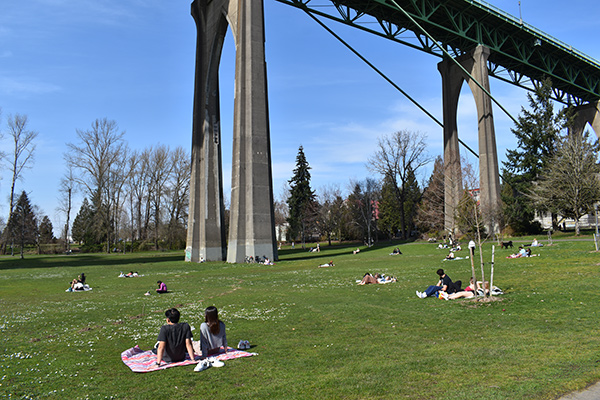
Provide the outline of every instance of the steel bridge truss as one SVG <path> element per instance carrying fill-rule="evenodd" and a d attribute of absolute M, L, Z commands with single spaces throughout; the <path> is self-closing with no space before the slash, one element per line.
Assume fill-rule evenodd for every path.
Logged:
<path fill-rule="evenodd" d="M 443 58 L 444 50 L 453 57 L 458 57 L 481 45 L 487 46 L 491 51 L 488 61 L 488 75 L 531 91 L 548 76 L 553 82 L 553 99 L 568 105 L 581 105 L 597 101 L 600 97 L 600 63 L 573 48 L 487 3 L 469 0 L 275 0 L 295 7 L 315 16 L 323 17 L 385 38 L 424 52 Z"/>

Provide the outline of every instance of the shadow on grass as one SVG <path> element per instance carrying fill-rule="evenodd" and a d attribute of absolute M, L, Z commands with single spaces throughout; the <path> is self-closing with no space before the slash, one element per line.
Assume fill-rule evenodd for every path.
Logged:
<path fill-rule="evenodd" d="M 22 260 L 17 256 L 4 256 L 0 258 L 0 270 L 15 269 L 42 268 L 67 267 L 75 267 L 96 266 L 100 265 L 109 266 L 121 266 L 126 270 L 125 266 L 132 264 L 145 264 L 157 262 L 179 262 L 184 261 L 183 255 L 178 253 L 165 252 L 167 253 L 158 252 L 154 253 L 132 254 L 86 254 L 51 256 L 53 255 L 39 256 L 35 255 L 27 256 Z"/>
<path fill-rule="evenodd" d="M 383 242 L 379 242 L 370 247 L 355 242 L 327 245 L 320 246 L 321 252 L 311 252 L 310 250 L 312 246 L 306 246 L 305 250 L 300 247 L 293 249 L 283 249 L 278 251 L 279 259 L 281 261 L 295 261 L 322 258 L 328 258 L 334 255 L 346 253 L 352 252 L 358 248 L 361 254 L 372 251 L 376 251 L 386 247 L 397 246 L 414 242 L 414 240 L 404 240 L 402 241 L 395 241 L 391 242 L 387 241 Z"/>

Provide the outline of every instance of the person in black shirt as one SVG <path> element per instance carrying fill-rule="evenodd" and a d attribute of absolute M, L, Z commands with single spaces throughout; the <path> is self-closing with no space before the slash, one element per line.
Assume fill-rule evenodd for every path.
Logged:
<path fill-rule="evenodd" d="M 425 298 L 431 296 L 438 297 L 438 293 L 441 292 L 443 296 L 447 296 L 448 293 L 452 293 L 452 289 L 454 286 L 452 280 L 444 273 L 443 269 L 438 269 L 436 273 L 437 273 L 440 278 L 437 284 L 430 286 L 423 292 L 416 291 L 417 296 L 421 298 Z"/>
<path fill-rule="evenodd" d="M 195 359 L 192 343 L 192 334 L 190 326 L 186 323 L 179 323 L 180 315 L 179 311 L 175 308 L 171 308 L 165 312 L 167 324 L 162 326 L 158 336 L 157 347 L 153 350 L 157 355 L 156 365 L 160 365 L 162 361 L 169 362 L 176 362 L 185 360 L 186 349 L 192 361 Z"/>

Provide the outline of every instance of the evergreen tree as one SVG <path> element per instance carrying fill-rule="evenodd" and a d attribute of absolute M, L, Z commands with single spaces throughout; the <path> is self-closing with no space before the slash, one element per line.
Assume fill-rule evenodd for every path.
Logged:
<path fill-rule="evenodd" d="M 7 245 L 19 244 L 21 249 L 21 258 L 23 258 L 24 252 L 24 247 L 27 245 L 34 245 L 37 243 L 38 233 L 36 218 L 26 193 L 24 190 L 19 197 L 9 219 L 5 232 L 7 236 Z"/>
<path fill-rule="evenodd" d="M 397 199 L 393 181 L 388 177 L 386 176 L 383 181 L 379 205 L 379 211 L 378 228 L 383 232 L 391 239 L 401 228 L 401 217 L 402 209 Z"/>
<path fill-rule="evenodd" d="M 433 171 L 424 190 L 421 203 L 417 215 L 417 221 L 418 229 L 423 232 L 440 232 L 444 231 L 445 218 L 444 215 L 444 195 L 444 165 L 442 157 L 439 156 L 435 159 Z"/>
<path fill-rule="evenodd" d="M 459 231 L 470 237 L 478 237 L 478 232 L 484 235 L 486 231 L 485 225 L 483 224 L 483 220 L 480 208 L 475 200 L 469 191 L 465 190 L 456 210 L 456 219 Z"/>
<path fill-rule="evenodd" d="M 409 235 L 409 237 L 416 227 L 416 216 L 419 204 L 421 200 L 422 193 L 417 181 L 414 171 L 409 167 L 407 175 L 407 180 L 405 184 L 406 188 L 406 199 L 404 203 L 404 219 Z"/>
<path fill-rule="evenodd" d="M 300 236 L 303 247 L 306 241 L 307 235 L 310 229 L 316 213 L 315 194 L 310 185 L 310 181 L 311 177 L 310 172 L 311 168 L 306 159 L 302 146 L 300 145 L 296 159 L 296 168 L 293 170 L 294 176 L 288 181 L 290 185 L 290 195 L 287 201 L 289 212 L 288 222 L 289 224 L 289 234 L 290 238 L 297 238 Z"/>
<path fill-rule="evenodd" d="M 504 213 L 507 224 L 511 226 L 515 232 L 534 232 L 539 228 L 539 224 L 532 224 L 536 211 L 533 203 L 526 195 L 532 183 L 538 180 L 541 173 L 547 166 L 555 151 L 560 132 L 567 124 L 567 115 L 564 110 L 555 115 L 552 98 L 552 85 L 550 79 L 545 79 L 541 86 L 536 89 L 534 94 L 528 94 L 529 110 L 522 108 L 516 127 L 511 130 L 517 139 L 517 149 L 507 151 L 507 161 L 503 162 L 503 172 L 504 184 L 508 186 L 502 189 L 502 199 L 504 203 Z"/>
<path fill-rule="evenodd" d="M 96 243 L 94 229 L 95 213 L 87 198 L 84 198 L 80 209 L 73 223 L 72 230 L 73 240 L 86 245 L 91 245 Z"/>
<path fill-rule="evenodd" d="M 39 228 L 39 244 L 49 244 L 54 241 L 53 226 L 49 217 L 45 215 L 40 223 Z"/>

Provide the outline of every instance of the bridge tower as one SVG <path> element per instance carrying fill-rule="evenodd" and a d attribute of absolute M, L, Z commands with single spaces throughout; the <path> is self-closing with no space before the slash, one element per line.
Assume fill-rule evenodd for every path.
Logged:
<path fill-rule="evenodd" d="M 189 217 L 185 261 L 198 262 L 203 258 L 208 261 L 244 262 L 246 256 L 264 255 L 273 260 L 277 258 L 277 251 L 274 227 L 273 196 L 268 111 L 263 0 L 194 0 L 190 8 L 197 28 L 196 62 L 192 138 L 192 172 L 190 190 Z M 232 183 L 229 236 L 228 246 L 225 239 L 222 173 L 218 70 L 225 36 L 229 25 L 233 33 L 236 51 Z"/>
<path fill-rule="evenodd" d="M 501 204 L 498 161 L 492 110 L 492 102 L 490 98 L 453 60 L 446 59 L 438 64 L 438 69 L 442 77 L 444 132 L 445 205 L 445 230 L 455 233 L 454 216 L 463 192 L 457 125 L 457 115 L 458 101 L 462 85 L 466 80 L 474 96 L 477 109 L 478 121 L 480 188 L 480 203 L 485 224 L 488 231 L 495 233 L 499 231 L 499 224 L 498 217 Z M 490 53 L 489 48 L 480 45 L 470 52 L 456 59 L 467 72 L 489 92 L 489 78 L 487 68 L 487 59 Z"/>
<path fill-rule="evenodd" d="M 594 101 L 596 102 L 589 103 L 576 107 L 576 113 L 574 123 L 574 132 L 578 133 L 582 133 L 585 127 L 588 122 L 600 140 L 600 101 Z"/>

